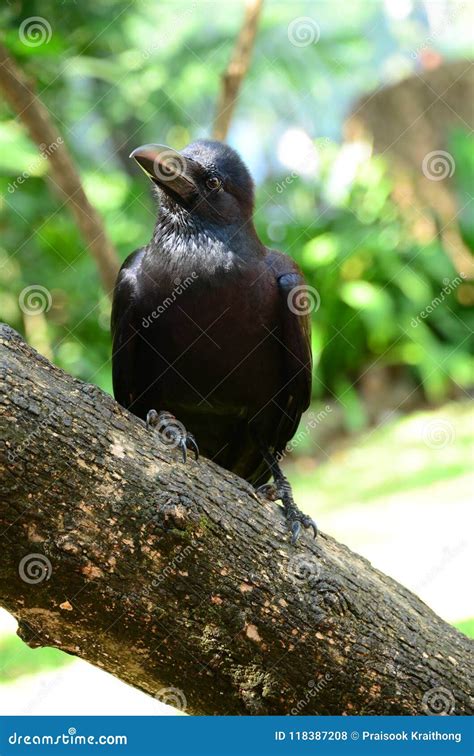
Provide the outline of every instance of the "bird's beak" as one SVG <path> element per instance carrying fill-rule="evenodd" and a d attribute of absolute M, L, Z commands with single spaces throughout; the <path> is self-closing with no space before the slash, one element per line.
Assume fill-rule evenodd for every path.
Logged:
<path fill-rule="evenodd" d="M 184 200 L 189 199 L 197 190 L 196 184 L 192 177 L 197 165 L 193 160 L 185 157 L 178 152 L 165 145 L 147 144 L 134 149 L 129 158 L 133 158 L 149 177 L 153 181 L 157 184 L 167 193 L 177 195 Z"/>

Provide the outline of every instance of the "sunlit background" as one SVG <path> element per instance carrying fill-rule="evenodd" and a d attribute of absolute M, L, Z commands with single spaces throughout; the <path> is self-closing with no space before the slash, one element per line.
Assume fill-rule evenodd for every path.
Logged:
<path fill-rule="evenodd" d="M 313 295 L 314 402 L 284 458 L 299 505 L 317 519 L 319 526 L 414 591 L 446 620 L 474 636 L 474 615 L 468 589 L 472 492 L 473 413 L 468 401 L 472 384 L 472 251 L 474 247 L 472 196 L 474 168 L 472 54 L 473 4 L 465 2 L 393 0 L 285 2 L 266 0 L 252 61 L 233 119 L 228 139 L 249 165 L 257 184 L 256 224 L 263 242 L 289 253 L 302 266 Z M 127 156 L 134 147 L 147 142 L 167 143 L 178 149 L 196 138 L 210 136 L 219 88 L 242 18 L 242 2 L 75 1 L 9 1 L 0 11 L 5 43 L 49 109 L 80 170 L 89 199 L 100 212 L 122 260 L 149 239 L 156 214 L 146 179 Z M 3 191 L 0 248 L 0 316 L 59 367 L 111 393 L 109 302 L 101 288 L 97 271 L 69 211 L 48 178 L 48 164 L 5 105 L 0 106 L 0 181 Z M 0 712 L 19 714 L 166 714 L 167 708 L 95 668 L 53 649 L 30 650 L 15 635 L 16 622 L 3 611 L 0 615 Z M 30 285 L 46 287 L 52 306 L 35 314 L 23 311 L 21 293 Z M 42 43 L 26 44 L 20 25 L 34 15 L 47 21 Z"/>

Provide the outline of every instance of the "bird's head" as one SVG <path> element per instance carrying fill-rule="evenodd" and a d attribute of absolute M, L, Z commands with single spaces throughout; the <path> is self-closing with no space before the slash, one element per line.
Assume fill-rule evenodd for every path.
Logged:
<path fill-rule="evenodd" d="M 179 152 L 163 145 L 149 144 L 139 147 L 130 154 L 158 188 L 162 206 L 171 210 L 176 210 L 178 206 L 193 215 L 222 226 L 244 222 L 252 218 L 254 193 L 252 177 L 240 157 L 232 148 L 218 141 L 198 140 Z"/>

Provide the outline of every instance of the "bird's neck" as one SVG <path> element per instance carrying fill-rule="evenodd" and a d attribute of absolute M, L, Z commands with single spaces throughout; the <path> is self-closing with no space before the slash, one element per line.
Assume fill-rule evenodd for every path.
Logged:
<path fill-rule="evenodd" d="M 263 254 L 263 249 L 251 220 L 247 223 L 223 226 L 210 223 L 178 207 L 176 208 L 161 208 L 151 241 L 148 247 L 149 252 L 160 256 L 162 265 L 170 269 L 170 273 L 179 272 L 193 272 L 210 277 L 220 274 L 229 274 L 246 268 L 250 263 Z"/>

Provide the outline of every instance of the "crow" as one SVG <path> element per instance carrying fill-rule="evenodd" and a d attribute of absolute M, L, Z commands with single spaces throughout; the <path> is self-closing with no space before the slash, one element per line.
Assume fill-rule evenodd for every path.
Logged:
<path fill-rule="evenodd" d="M 120 269 L 114 292 L 112 318 L 114 395 L 118 402 L 161 433 L 162 440 L 180 447 L 186 463 L 186 450 L 191 449 L 198 460 L 198 442 L 202 454 L 253 484 L 258 492 L 273 501 L 281 500 L 293 543 L 298 539 L 302 526 L 317 532 L 315 522 L 296 507 L 289 482 L 280 468 L 281 455 L 296 431 L 302 412 L 308 407 L 311 395 L 312 367 L 307 287 L 297 264 L 285 254 L 266 248 L 259 239 L 253 223 L 254 185 L 248 170 L 235 150 L 218 141 L 198 140 L 180 152 L 163 145 L 149 144 L 134 149 L 131 156 L 151 179 L 160 206 L 151 242 L 130 255 Z"/>

